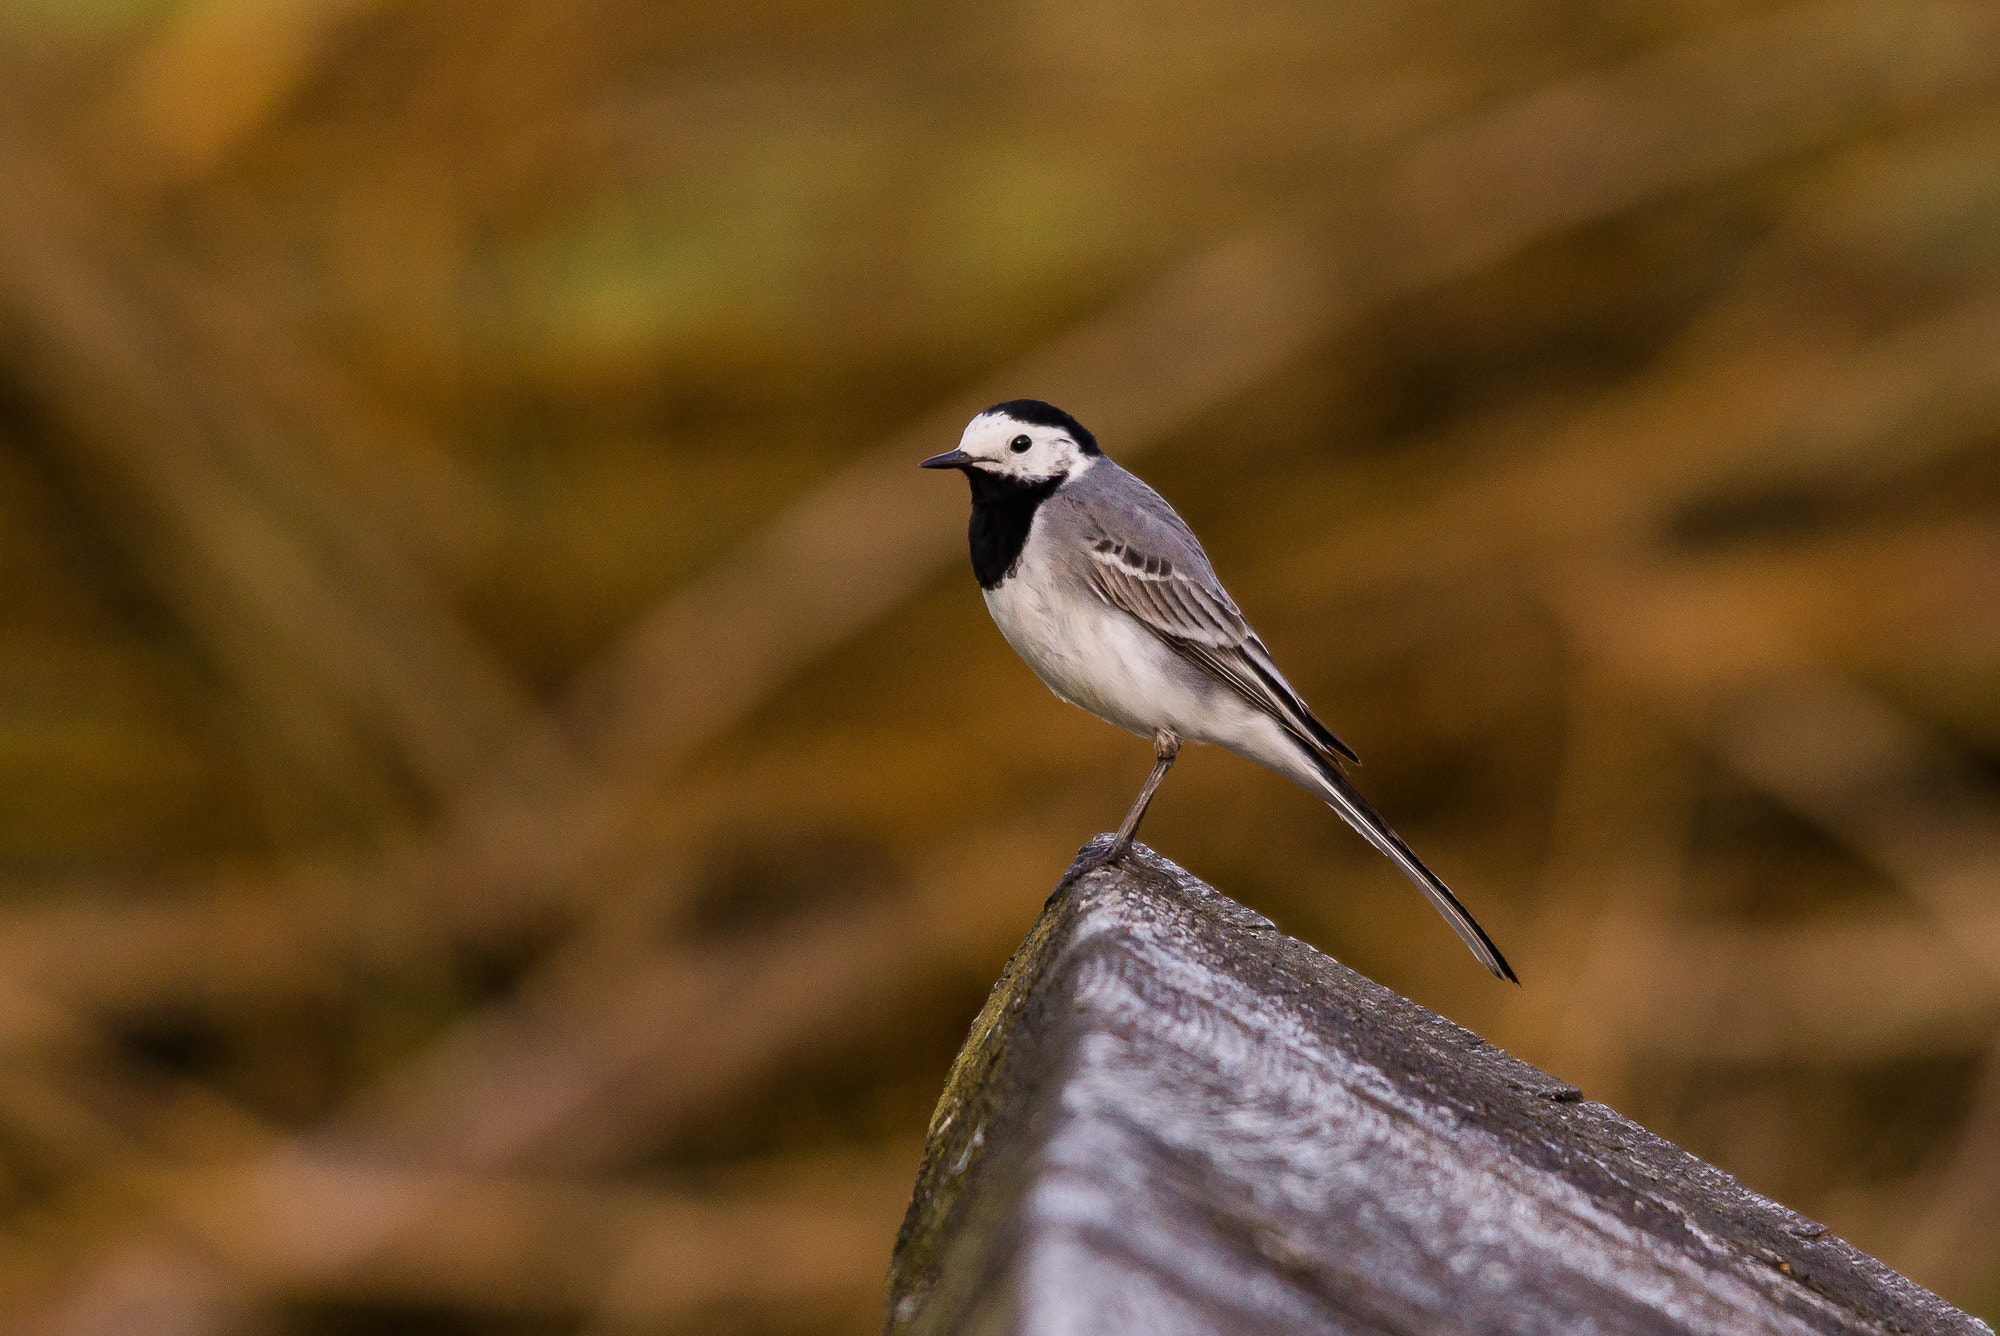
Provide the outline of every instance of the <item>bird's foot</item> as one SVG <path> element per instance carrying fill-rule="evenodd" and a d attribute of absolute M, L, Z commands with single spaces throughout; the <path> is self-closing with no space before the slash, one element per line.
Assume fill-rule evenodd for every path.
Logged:
<path fill-rule="evenodd" d="M 1114 839 L 1109 846 L 1080 854 L 1058 882 L 1048 899 L 1050 904 L 1066 889 L 1090 874 L 1117 862 L 1129 852 L 1132 843 L 1129 837 Z"/>

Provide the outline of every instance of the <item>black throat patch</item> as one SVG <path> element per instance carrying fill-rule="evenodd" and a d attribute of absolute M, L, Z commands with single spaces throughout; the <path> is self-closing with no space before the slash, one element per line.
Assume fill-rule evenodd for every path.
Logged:
<path fill-rule="evenodd" d="M 1065 476 L 1033 481 L 996 476 L 976 467 L 965 470 L 971 489 L 973 505 L 969 529 L 971 556 L 975 576 L 983 589 L 993 590 L 1004 581 L 1018 563 L 1028 538 L 1037 508 L 1063 483 Z"/>

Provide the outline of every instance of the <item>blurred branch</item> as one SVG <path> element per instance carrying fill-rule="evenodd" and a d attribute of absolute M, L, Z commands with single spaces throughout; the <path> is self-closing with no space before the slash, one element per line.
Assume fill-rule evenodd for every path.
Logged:
<path fill-rule="evenodd" d="M 314 469 L 256 413 L 237 385 L 201 366 L 168 300 L 143 277 L 153 266 L 125 262 L 52 167 L 15 135 L 0 136 L 0 169 L 12 184 L 0 209 L 0 313 L 12 331 L 12 368 L 62 426 L 53 436 L 80 481 L 97 494 L 110 517 L 108 526 L 220 665 L 300 754 L 336 774 L 354 775 L 370 732 L 392 740 L 401 759 L 442 794 L 459 793 L 483 774 L 503 746 L 532 735 L 532 711 L 511 681 L 390 541 L 314 476 Z"/>
<path fill-rule="evenodd" d="M 2000 981 L 2000 941 L 1974 927 L 2000 877 L 2000 793 L 1982 774 L 1883 700 L 1808 660 L 1781 629 L 1714 597 L 1714 590 L 1668 573 L 1636 574 L 1595 580 L 1577 621 L 1588 647 L 1655 692 L 1738 772 L 1867 858 L 1893 877 L 1988 974 Z"/>
<path fill-rule="evenodd" d="M 42 896 L 0 913 L 0 975 L 94 1014 L 170 1010 L 178 1012 L 231 1011 L 245 1005 L 268 1005 L 288 997 L 335 995 L 341 987 L 341 964 L 351 962 L 359 943 L 354 914 L 337 900 L 309 896 L 275 897 L 267 883 L 202 893 L 107 896 L 80 890 Z"/>
<path fill-rule="evenodd" d="M 254 1171 L 173 1170 L 141 1183 L 208 1247 L 266 1294 L 449 1306 L 466 1312 L 549 1318 L 594 1314 L 619 1324 L 683 1322 L 726 1307 L 759 1310 L 833 1306 L 871 1312 L 880 1305 L 884 1240 L 892 1236 L 906 1202 L 916 1157 L 913 1147 L 868 1163 L 832 1167 L 786 1166 L 797 1186 L 695 1196 L 572 1181 L 501 1178 L 304 1158 Z M 374 1227 L 383 1215 L 406 1216 L 408 1226 L 384 1241 Z"/>
<path fill-rule="evenodd" d="M 1576 1084 L 1593 1099 L 1624 1108 L 1631 1038 L 1652 1019 L 1652 992 L 1628 993 L 1631 978 L 1678 978 L 1673 962 L 1687 955 L 1685 938 L 1673 934 L 1673 919 L 1699 794 L 1691 751 L 1662 729 L 1627 686 L 1587 660 L 1571 665 L 1566 675 L 1563 756 L 1551 813 L 1548 847 L 1534 882 L 1532 914 L 1519 933 L 1543 959 L 1563 962 L 1561 969 L 1538 972 L 1535 985 L 1506 998 L 1507 1030 L 1540 1038 L 1544 1047 L 1520 1055 Z"/>
<path fill-rule="evenodd" d="M 1882 699 L 1814 663 L 1778 628 L 1716 603 L 1709 590 L 1651 572 L 1597 583 L 1580 618 L 1588 644 L 1678 712 L 1733 768 L 1882 868 L 1926 911 L 1940 938 L 1953 944 L 1979 976 L 1976 986 L 1937 948 L 1896 962 L 1898 942 L 1876 927 L 1818 963 L 1804 962 L 1791 987 L 1800 1008 L 1782 1019 L 1795 1024 L 1857 992 L 1870 1000 L 1846 1018 L 1856 1036 L 1890 1036 L 1892 1049 L 1909 1053 L 1976 1039 L 1999 1054 L 2000 935 L 1994 932 L 1991 889 L 2000 879 L 2000 793 L 1984 775 Z M 1983 1078 L 1953 1144 L 1918 1186 L 1921 1221 L 1900 1264 L 1941 1288 L 1968 1283 L 2000 1261 L 2000 1244 L 1971 1226 L 2000 1195 L 2000 1157 L 1991 1131 L 2000 1117 L 2000 1083 Z M 1742 954 L 1737 966 L 1762 978 L 1785 976 L 1786 947 L 1772 942 L 1761 955 Z M 1852 984 L 1886 964 L 1898 980 L 1925 979 L 1921 990 Z M 1739 1005 L 1725 1022 L 1733 1035 L 1743 1011 Z"/>
<path fill-rule="evenodd" d="M 384 0 L 201 0 L 173 8 L 157 34 L 142 46 L 108 99 L 100 118 L 122 146 L 129 183 L 160 192 L 190 183 L 215 172 L 309 77 L 329 46 L 351 23 Z"/>
<path fill-rule="evenodd" d="M 1302 578 L 1281 591 L 1303 606 L 1321 606 L 1356 589 L 1432 579 L 1497 562 L 1526 562 L 1552 570 L 1666 538 L 1679 511 L 1708 495 L 1792 486 L 1838 485 L 1858 471 L 1873 480 L 1890 441 L 1905 474 L 1979 443 L 2000 404 L 2000 293 L 1980 293 L 1866 340 L 1810 320 L 1759 331 L 1752 341 L 1729 329 L 1740 303 L 1696 327 L 1660 366 L 1555 428 L 1542 450 L 1461 476 L 1416 507 L 1329 530 L 1320 546 L 1294 560 Z"/>
<path fill-rule="evenodd" d="M 1399 168 L 1364 236 L 1371 239 L 1368 294 L 1386 296 L 1486 268 L 1547 234 L 1609 217 L 1662 193 L 1729 176 L 1849 133 L 1860 119 L 1899 114 L 1988 89 L 2000 71 L 2000 14 L 1979 3 L 1882 4 L 1874 0 L 1818 0 L 1759 13 L 1614 71 L 1555 83 L 1440 136 Z"/>
<path fill-rule="evenodd" d="M 640 1144 L 664 1143 L 721 1099 L 752 1088 L 783 1055 L 802 1056 L 870 1026 L 944 960 L 983 963 L 1018 929 L 1020 881 L 1060 861 L 1061 847 L 1025 830 L 1004 833 L 933 868 L 919 897 L 810 921 L 742 945 L 668 950 L 594 987 L 553 987 L 547 974 L 598 968 L 597 959 L 561 959 L 512 1007 L 493 1007 L 469 1020 L 383 1088 L 368 1093 L 311 1136 L 272 1144 L 230 1172 L 239 1199 L 284 1208 L 299 1185 L 299 1164 L 426 1162 L 478 1174 L 526 1162 L 581 1168 L 622 1160 Z M 73 1299 L 38 1317 L 28 1330 L 80 1332 L 112 1293 L 125 1313 L 145 1275 L 171 1279 L 176 1299 L 201 1311 L 234 1312 L 244 1303 L 243 1277 L 210 1250 L 128 1239 L 77 1282 Z M 391 1256 L 443 1203 L 432 1193 L 462 1179 L 396 1178 L 412 1191 L 361 1193 L 340 1201 L 338 1247 L 344 1257 Z M 606 1302 L 616 1310 L 645 1306 L 651 1253 L 634 1241 L 631 1274 Z M 167 1206 L 168 1218 L 201 1218 L 210 1200 L 201 1191 Z"/>
<path fill-rule="evenodd" d="M 1993 905 L 1993 888 L 2000 883 L 2000 793 L 1979 769 L 1915 725 L 1881 698 L 1857 689 L 1832 674 L 1802 669 L 1739 694 L 1723 705 L 1711 736 L 1719 752 L 1733 767 L 1863 854 L 1909 890 L 1944 932 L 1961 941 L 1994 979 L 2000 982 L 2000 939 L 1972 930 L 1978 916 Z M 2000 578 L 2000 545 L 1994 546 L 1995 576 Z"/>
<path fill-rule="evenodd" d="M 922 996 L 942 972 L 979 966 L 1001 951 L 1020 922 L 1019 885 L 1063 853 L 1061 837 L 1017 829 L 990 833 L 925 860 L 909 894 L 884 902 L 816 915 L 748 940 L 732 939 L 607 958 L 606 945 L 587 937 L 543 967 L 516 1005 L 475 1015 L 382 1088 L 359 1100 L 328 1132 L 471 1166 L 522 1162 L 605 1165 L 671 1140 L 725 1102 L 752 1090 L 782 1065 L 860 1034 L 905 1001 Z"/>
<path fill-rule="evenodd" d="M 1938 1287 L 1976 1293 L 1991 1280 L 1996 1265 L 2000 1265 L 2000 1243 L 1994 1242 L 1990 1226 L 2000 1205 L 2000 1036 L 1995 1036 L 1978 1067 L 1963 1118 L 1954 1139 L 1930 1155 L 1905 1190 L 1900 1212 L 1905 1227 L 1892 1252 L 1900 1264 L 1916 1274 L 1928 1277 Z"/>
<path fill-rule="evenodd" d="M 1883 913 L 1755 927 L 1680 922 L 1647 934 L 1640 949 L 1626 952 L 1617 985 L 1591 994 L 1618 1047 L 1638 1063 L 1774 1065 L 1803 1062 L 1830 1069 L 1915 1057 L 1956 1056 L 1982 1051 L 2000 1023 L 2000 987 L 1967 952 L 2000 950 L 2000 915 L 1990 910 L 1945 933 L 1928 920 Z M 1612 911 L 1601 929 L 1609 935 L 1625 931 L 1628 914 Z M 1926 980 L 1922 990 L 1907 986 L 1913 977 Z"/>

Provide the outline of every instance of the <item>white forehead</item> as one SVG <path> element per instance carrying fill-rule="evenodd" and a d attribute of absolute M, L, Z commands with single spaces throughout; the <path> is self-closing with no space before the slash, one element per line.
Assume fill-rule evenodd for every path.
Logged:
<path fill-rule="evenodd" d="M 963 432 L 961 445 L 990 439 L 1011 440 L 1014 436 L 1025 433 L 1038 440 L 1046 438 L 1042 435 L 1050 429 L 1044 428 L 1038 430 L 1030 424 L 1022 423 L 1005 413 L 982 413 L 972 418 Z"/>
<path fill-rule="evenodd" d="M 1009 451 L 1010 443 L 1017 437 L 1025 435 L 1038 445 L 1051 442 L 1067 442 L 1074 446 L 1073 439 L 1065 428 L 1024 422 L 1005 413 L 983 413 L 971 419 L 961 436 L 960 450 L 985 458 Z"/>

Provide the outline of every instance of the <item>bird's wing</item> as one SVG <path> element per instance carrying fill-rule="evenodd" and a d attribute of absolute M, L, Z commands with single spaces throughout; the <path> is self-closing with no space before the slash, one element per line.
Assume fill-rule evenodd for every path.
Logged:
<path fill-rule="evenodd" d="M 1071 530 L 1089 554 L 1088 581 L 1098 596 L 1143 623 L 1188 661 L 1202 668 L 1281 724 L 1314 758 L 1321 794 L 1343 818 L 1392 861 L 1418 886 L 1481 962 L 1499 978 L 1519 982 L 1503 955 L 1446 884 L 1432 872 L 1340 772 L 1340 758 L 1355 759 L 1353 752 L 1321 724 L 1286 681 L 1213 572 L 1197 540 L 1177 514 L 1144 483 L 1121 470 L 1072 497 L 1083 527 Z"/>
<path fill-rule="evenodd" d="M 1273 718 L 1310 750 L 1332 759 L 1358 760 L 1353 751 L 1320 722 L 1280 673 L 1270 655 L 1214 575 L 1194 536 L 1156 493 L 1144 487 L 1139 506 L 1106 512 L 1107 507 L 1092 507 L 1086 512 L 1093 521 L 1086 535 L 1090 584 L 1099 597 L 1140 621 L 1182 655 Z"/>

